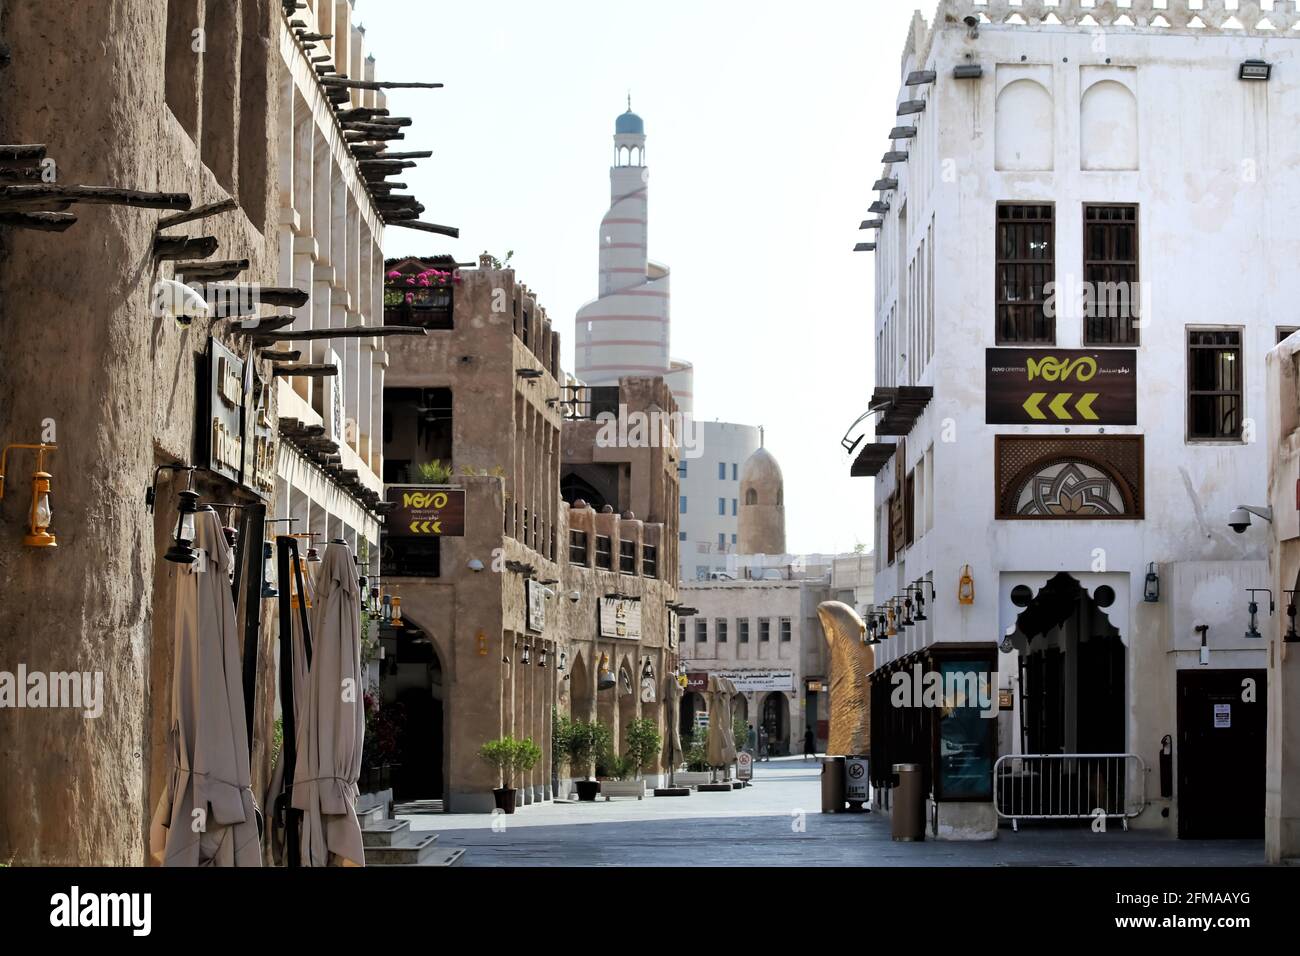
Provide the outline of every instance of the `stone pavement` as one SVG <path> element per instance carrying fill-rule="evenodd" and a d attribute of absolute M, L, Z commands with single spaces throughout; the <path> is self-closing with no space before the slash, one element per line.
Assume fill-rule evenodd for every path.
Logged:
<path fill-rule="evenodd" d="M 1263 841 L 1180 841 L 1139 831 L 1124 832 L 1116 823 L 1103 835 L 1084 827 L 1002 830 L 997 841 L 904 843 L 891 840 L 888 819 L 878 814 L 821 814 L 819 764 L 791 757 L 756 765 L 754 786 L 729 793 L 693 793 L 690 797 L 600 800 L 596 804 L 571 802 L 542 803 L 520 808 L 514 815 L 438 814 L 407 816 L 413 831 L 437 831 L 443 848 L 465 847 L 465 866 L 1263 866 Z"/>

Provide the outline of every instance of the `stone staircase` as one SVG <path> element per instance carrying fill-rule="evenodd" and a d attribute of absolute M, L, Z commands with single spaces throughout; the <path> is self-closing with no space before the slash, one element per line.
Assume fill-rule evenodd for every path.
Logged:
<path fill-rule="evenodd" d="M 441 848 L 437 846 L 438 834 L 429 832 L 412 833 L 409 821 L 399 821 L 387 817 L 388 803 L 375 802 L 370 806 L 359 805 L 358 816 L 361 826 L 367 866 L 459 866 L 465 853 L 463 848 Z"/>

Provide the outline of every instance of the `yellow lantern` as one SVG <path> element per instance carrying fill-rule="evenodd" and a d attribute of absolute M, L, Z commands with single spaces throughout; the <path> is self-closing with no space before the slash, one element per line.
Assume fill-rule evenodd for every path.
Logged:
<path fill-rule="evenodd" d="M 975 587 L 970 567 L 967 563 L 963 568 L 959 581 L 957 593 L 959 604 L 964 605 L 973 605 L 975 596 Z"/>
<path fill-rule="evenodd" d="M 6 446 L 0 454 L 0 499 L 3 498 L 7 453 L 14 448 L 32 449 L 37 452 L 36 470 L 32 477 L 32 498 L 29 510 L 29 532 L 23 539 L 24 546 L 40 548 L 57 547 L 56 537 L 48 532 L 52 519 L 50 496 L 52 475 L 44 470 L 44 456 L 47 451 L 53 450 L 58 446 L 43 444 L 17 444 Z"/>
<path fill-rule="evenodd" d="M 395 628 L 405 627 L 401 615 L 401 598 L 395 595 L 392 599 L 392 616 L 391 626 Z"/>

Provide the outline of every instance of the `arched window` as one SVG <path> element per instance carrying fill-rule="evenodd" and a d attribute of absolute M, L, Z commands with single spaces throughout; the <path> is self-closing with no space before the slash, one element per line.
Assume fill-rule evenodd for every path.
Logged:
<path fill-rule="evenodd" d="M 756 505 L 758 502 L 757 492 L 752 488 L 748 488 L 745 493 L 745 505 Z"/>

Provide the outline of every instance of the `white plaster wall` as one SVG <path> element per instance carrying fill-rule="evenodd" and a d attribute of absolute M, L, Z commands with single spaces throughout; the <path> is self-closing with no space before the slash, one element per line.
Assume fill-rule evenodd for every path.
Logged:
<path fill-rule="evenodd" d="M 732 535 L 739 535 L 740 471 L 745 461 L 759 448 L 760 439 L 757 427 L 732 423 L 698 422 L 697 426 L 702 454 L 697 458 L 683 458 L 687 466 L 686 476 L 680 480 L 680 495 L 687 497 L 688 511 L 680 516 L 680 529 L 686 536 L 680 543 L 679 557 L 681 581 L 695 581 L 698 568 L 727 571 Z M 719 534 L 724 534 L 728 552 L 720 552 L 717 547 Z M 726 500 L 726 515 L 718 515 L 718 498 Z M 718 479 L 718 463 L 726 464 L 726 479 Z M 737 516 L 731 514 L 731 499 L 737 500 Z M 732 465 L 736 466 L 736 480 L 732 479 Z"/>

